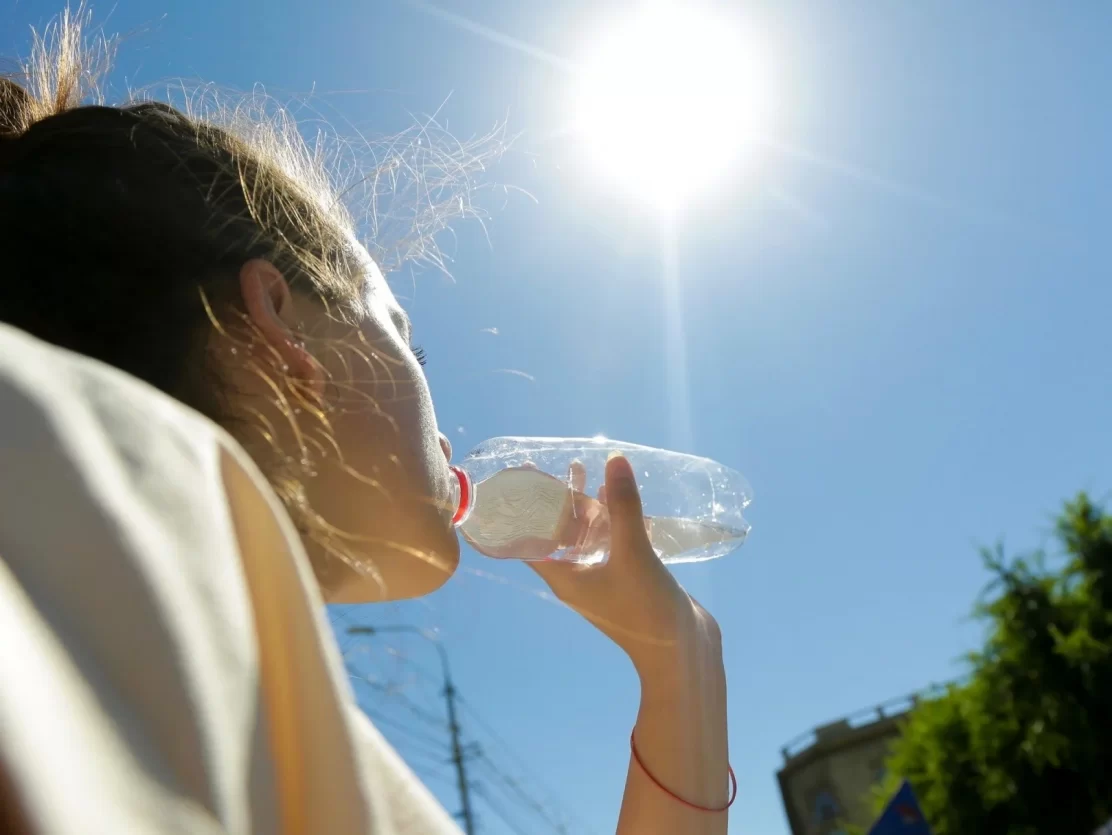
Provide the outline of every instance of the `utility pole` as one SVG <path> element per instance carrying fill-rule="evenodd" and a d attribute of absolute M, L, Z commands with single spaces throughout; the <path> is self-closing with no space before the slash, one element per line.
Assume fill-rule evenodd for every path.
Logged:
<path fill-rule="evenodd" d="M 443 695 L 447 706 L 448 724 L 451 740 L 452 762 L 455 766 L 460 800 L 460 812 L 455 816 L 462 819 L 465 835 L 475 835 L 474 817 L 470 799 L 470 785 L 467 777 L 465 753 L 460 741 L 460 729 L 457 718 L 456 703 L 457 692 L 452 681 L 446 650 L 434 634 L 414 626 L 398 625 L 396 626 L 370 627 L 353 626 L 347 630 L 348 634 L 374 635 L 382 633 L 400 633 L 415 634 L 433 644 L 437 650 L 441 661 L 444 682 Z"/>
<path fill-rule="evenodd" d="M 470 803 L 470 794 L 466 771 L 466 763 L 460 742 L 459 733 L 460 729 L 456 717 L 455 697 L 456 693 L 454 686 L 446 673 L 444 692 L 448 713 L 452 747 L 452 760 L 456 767 L 458 788 L 460 797 L 461 809 L 460 816 L 463 822 L 466 835 L 474 835 L 474 825 L 473 814 Z"/>

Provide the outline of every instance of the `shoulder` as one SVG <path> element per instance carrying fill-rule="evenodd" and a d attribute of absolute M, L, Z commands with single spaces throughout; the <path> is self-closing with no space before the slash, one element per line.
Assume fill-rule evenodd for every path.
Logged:
<path fill-rule="evenodd" d="M 5 482 L 11 482 L 11 474 L 37 475 L 37 481 L 48 482 L 69 470 L 93 470 L 88 475 L 95 478 L 99 469 L 105 480 L 99 486 L 109 486 L 111 478 L 141 478 L 142 471 L 156 465 L 181 468 L 203 466 L 204 451 L 216 443 L 217 430 L 211 423 L 154 389 L 108 366 L 41 342 L 20 331 L 0 324 L 0 409 Z"/>
<path fill-rule="evenodd" d="M 252 727 L 257 706 L 257 655 L 249 603 L 220 479 L 220 430 L 166 396 L 117 371 L 0 325 L 0 615 L 14 644 L 1 654 L 0 753 L 31 813 L 51 831 L 78 832 L 93 806 L 113 819 L 119 831 L 144 831 L 137 822 L 151 807 L 136 808 L 158 794 L 168 815 L 195 822 L 199 808 L 234 822 L 244 813 L 228 810 L 236 788 L 223 778 L 223 763 L 249 759 L 253 741 L 239 729 Z M 97 788 L 61 803 L 58 776 L 66 775 Z M 185 802 L 169 805 L 169 786 Z"/>
<path fill-rule="evenodd" d="M 0 324 L 0 628 L 15 643 L 0 655 L 0 756 L 33 818 L 53 832 L 80 833 L 90 816 L 112 817 L 112 831 L 146 831 L 148 811 L 161 808 L 184 831 L 200 831 L 216 819 L 233 831 L 246 831 L 246 822 L 274 818 L 284 772 L 265 750 L 276 743 L 257 733 L 260 703 L 285 742 L 297 741 L 299 764 L 312 763 L 318 774 L 295 792 L 319 820 L 366 821 L 366 801 L 377 832 L 459 835 L 451 818 L 352 702 L 296 532 L 249 455 L 217 426 L 159 392 L 107 366 L 58 349 Z M 61 799 L 59 774 L 97 789 Z M 250 763 L 250 800 L 239 767 Z M 293 703 L 275 697 L 299 692 Z M 156 831 L 176 830 L 166 819 Z M 320 831 L 355 831 L 347 826 Z"/>
<path fill-rule="evenodd" d="M 207 585 L 204 575 L 218 574 L 226 582 L 237 570 L 220 469 L 221 455 L 227 444 L 218 427 L 169 397 L 115 369 L 35 340 L 24 333 L 0 325 L 0 551 L 30 578 L 52 563 L 57 570 L 108 572 L 142 574 L 152 593 L 173 594 L 162 584 L 182 581 L 181 573 Z"/>

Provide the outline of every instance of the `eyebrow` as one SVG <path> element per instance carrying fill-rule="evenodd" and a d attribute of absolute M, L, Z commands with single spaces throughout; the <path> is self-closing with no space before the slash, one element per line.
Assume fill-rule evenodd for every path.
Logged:
<path fill-rule="evenodd" d="M 401 329 L 403 333 L 407 338 L 412 339 L 413 333 L 413 325 L 410 317 L 404 310 L 399 309 L 397 318 L 399 319 L 403 327 Z"/>

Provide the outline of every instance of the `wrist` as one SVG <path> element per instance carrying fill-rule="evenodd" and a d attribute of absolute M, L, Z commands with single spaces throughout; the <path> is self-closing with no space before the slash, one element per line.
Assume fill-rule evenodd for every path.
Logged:
<path fill-rule="evenodd" d="M 643 646 L 629 654 L 640 679 L 643 693 L 669 692 L 678 689 L 689 689 L 724 678 L 723 648 L 720 630 L 711 616 L 700 610 L 694 610 L 691 619 L 676 631 L 675 639 L 650 646 Z"/>
<path fill-rule="evenodd" d="M 651 659 L 643 658 L 638 666 L 641 683 L 641 700 L 634 730 L 633 757 L 646 779 L 683 806 L 691 806 L 702 811 L 725 810 L 731 801 L 728 752 L 727 691 L 721 644 L 715 628 L 694 635 L 674 647 L 672 652 L 655 654 Z"/>
<path fill-rule="evenodd" d="M 723 662 L 720 657 L 716 662 L 708 660 L 698 663 L 684 663 L 665 670 L 664 666 L 653 667 L 649 672 L 639 672 L 641 693 L 637 725 L 666 723 L 679 730 L 691 724 L 702 725 L 708 716 L 724 716 L 726 709 L 726 675 Z"/>

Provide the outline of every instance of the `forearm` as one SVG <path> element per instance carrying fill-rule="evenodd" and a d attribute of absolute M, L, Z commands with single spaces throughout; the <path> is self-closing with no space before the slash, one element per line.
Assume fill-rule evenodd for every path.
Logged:
<path fill-rule="evenodd" d="M 682 653 L 639 666 L 643 694 L 633 737 L 644 768 L 631 757 L 617 833 L 621 835 L 726 835 L 728 823 L 727 812 L 707 812 L 687 806 L 654 784 L 649 774 L 672 793 L 693 805 L 710 809 L 723 809 L 729 801 L 726 684 L 720 645 L 716 637 L 698 639 Z"/>

